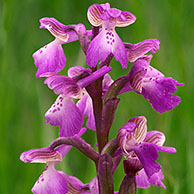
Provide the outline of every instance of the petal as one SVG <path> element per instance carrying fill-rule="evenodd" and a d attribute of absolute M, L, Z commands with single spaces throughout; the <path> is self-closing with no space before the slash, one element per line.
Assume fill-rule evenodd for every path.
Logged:
<path fill-rule="evenodd" d="M 35 63 L 35 65 L 38 69 L 36 75 L 36 77 L 46 77 L 57 73 L 63 69 L 65 65 L 66 59 L 64 54 L 63 49 L 60 43 L 56 38 L 54 41 L 43 47 L 37 51 L 33 54 L 33 58 Z"/>
<path fill-rule="evenodd" d="M 158 159 L 158 154 L 156 146 L 154 144 L 146 143 L 141 143 L 141 144 L 134 146 L 133 149 L 135 152 L 137 156 L 141 162 L 148 177 L 150 178 L 153 174 L 158 172 L 161 168 L 160 164 L 155 161 Z"/>
<path fill-rule="evenodd" d="M 136 177 L 136 183 L 138 188 L 146 188 L 150 187 L 150 183 L 146 174 L 144 170 L 145 169 L 143 169 L 139 171 Z"/>
<path fill-rule="evenodd" d="M 172 109 L 180 103 L 181 99 L 180 97 L 173 95 L 173 93 L 177 90 L 176 86 L 180 86 L 183 84 L 180 84 L 175 80 L 171 78 L 160 77 L 160 78 L 153 79 L 143 83 L 142 95 L 143 95 L 145 99 L 149 99 L 150 104 L 152 104 L 152 107 L 158 112 L 162 113 L 166 111 L 168 111 Z"/>
<path fill-rule="evenodd" d="M 90 183 L 89 186 L 91 194 L 98 194 L 99 192 L 98 181 L 97 177 L 94 177 Z"/>
<path fill-rule="evenodd" d="M 173 147 L 157 146 L 156 144 L 157 151 L 158 150 L 159 151 L 171 153 L 176 153 L 176 149 Z"/>
<path fill-rule="evenodd" d="M 156 131 L 151 131 L 146 134 L 146 139 L 145 137 L 144 142 L 152 143 L 158 145 L 158 146 L 162 146 L 164 144 L 165 140 L 165 136 L 162 132 Z"/>
<path fill-rule="evenodd" d="M 120 15 L 117 19 L 117 21 L 116 26 L 120 27 L 124 27 L 129 25 L 135 22 L 136 20 L 136 19 L 135 15 L 131 14 L 131 13 L 126 11 L 122 11 Z"/>
<path fill-rule="evenodd" d="M 147 188 L 151 185 L 149 184 L 155 185 L 159 187 L 162 187 L 164 189 L 166 188 L 164 184 L 163 185 L 162 181 L 164 178 L 164 176 L 161 170 L 159 172 L 155 173 L 148 179 L 148 178 L 143 168 L 141 171 L 139 171 L 138 175 L 136 177 L 136 183 L 138 188 Z"/>
<path fill-rule="evenodd" d="M 115 31 L 116 30 L 107 30 L 103 28 L 103 29 L 92 41 L 89 46 L 86 57 L 86 61 L 90 66 L 91 67 L 96 67 L 98 61 L 99 59 L 102 63 L 108 56 L 108 55 L 112 53 L 115 57 L 115 59 L 121 63 L 122 68 L 127 68 L 127 65 L 128 61 L 126 51 L 123 43 Z"/>
<path fill-rule="evenodd" d="M 55 75 L 47 78 L 44 83 L 48 85 L 49 88 L 53 90 L 56 94 L 63 94 L 65 96 L 75 98 L 80 98 L 82 95 L 82 88 L 80 88 L 76 82 L 71 78 L 68 77 L 64 75 Z"/>
<path fill-rule="evenodd" d="M 105 11 L 103 7 L 104 6 L 102 6 L 98 4 L 94 4 L 90 6 L 88 10 L 87 15 L 89 22 L 94 26 L 100 26 L 102 23 L 102 21 L 100 17 Z"/>
<path fill-rule="evenodd" d="M 65 43 L 74 41 L 78 40 L 78 35 L 77 37 L 76 31 L 75 33 L 72 29 L 71 30 L 72 26 L 66 26 L 59 22 L 54 18 L 50 18 L 47 17 L 40 19 L 40 28 L 45 28 L 49 30 L 53 36 L 57 38 L 61 41 L 63 41 L 60 43 Z"/>
<path fill-rule="evenodd" d="M 75 66 L 68 69 L 68 76 L 72 78 L 79 76 L 84 73 L 87 72 L 89 75 L 91 73 L 91 69 L 88 68 L 86 69 L 82 67 L 78 66 Z"/>
<path fill-rule="evenodd" d="M 133 123 L 137 124 L 137 128 L 135 130 L 134 136 L 136 140 L 137 143 L 142 142 L 143 142 L 144 138 L 145 139 L 147 131 L 147 119 L 143 116 L 138 116 L 140 117 L 135 117 L 130 119 L 129 122 L 135 122 Z"/>
<path fill-rule="evenodd" d="M 146 53 L 150 52 L 155 53 L 159 48 L 159 44 L 160 44 L 159 40 L 155 39 L 147 39 L 149 40 L 145 40 L 139 43 L 132 45 L 133 46 L 129 49 L 127 49 L 127 53 L 128 59 L 130 62 L 135 62 L 138 58 L 143 57 Z"/>
<path fill-rule="evenodd" d="M 55 194 L 53 193 L 61 194 L 65 194 L 69 191 L 68 190 L 67 182 L 64 175 L 58 171 L 55 170 L 53 165 L 48 165 L 39 178 L 35 184 L 32 189 L 32 192 L 35 194 Z"/>
<path fill-rule="evenodd" d="M 87 86 L 91 84 L 98 79 L 103 76 L 107 73 L 112 70 L 112 67 L 104 66 L 101 68 L 99 68 L 99 69 L 88 76 L 85 77 L 79 80 L 77 83 L 81 88 L 85 88 Z"/>
<path fill-rule="evenodd" d="M 114 8 L 111 8 L 107 10 L 108 13 L 111 17 L 116 18 L 117 18 L 121 15 L 122 11 L 118 9 Z"/>
<path fill-rule="evenodd" d="M 53 162 L 57 162 L 62 160 L 61 154 L 59 152 L 52 150 L 49 148 L 42 148 L 38 149 L 33 149 L 22 153 L 20 157 L 20 160 L 26 163 L 26 162 L 35 163 L 42 163 Z"/>
<path fill-rule="evenodd" d="M 81 130 L 83 122 L 83 118 L 82 114 L 75 104 L 74 103 L 71 98 L 66 97 L 62 95 L 60 95 L 55 102 L 51 107 L 46 113 L 45 115 L 46 119 L 46 123 L 49 123 L 54 126 L 60 126 L 60 130 L 59 133 L 60 137 L 69 137 L 79 133 L 80 129 Z"/>
<path fill-rule="evenodd" d="M 153 185 L 157 185 L 155 186 L 162 187 L 164 189 L 166 189 L 165 185 L 162 183 L 162 181 L 164 178 L 164 176 L 161 170 L 160 171 L 152 175 L 150 179 L 149 178 L 149 182 Z"/>
<path fill-rule="evenodd" d="M 147 61 L 143 59 L 138 59 L 134 64 L 131 69 L 129 73 L 129 77 L 131 88 L 140 93 L 142 92 L 143 78 L 144 78 L 147 72 L 147 69 L 149 65 Z"/>
<path fill-rule="evenodd" d="M 84 117 L 88 117 L 88 119 L 86 123 L 87 128 L 91 129 L 92 130 L 96 130 L 95 121 L 93 110 L 93 105 L 92 100 L 88 94 L 87 93 L 78 101 L 77 105 Z"/>

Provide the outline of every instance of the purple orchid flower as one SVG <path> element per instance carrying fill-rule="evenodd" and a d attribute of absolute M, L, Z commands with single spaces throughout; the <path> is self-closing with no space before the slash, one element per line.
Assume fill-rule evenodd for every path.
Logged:
<path fill-rule="evenodd" d="M 89 46 L 86 57 L 86 62 L 92 67 L 96 67 L 98 61 L 99 59 L 102 63 L 107 58 L 109 54 L 113 54 L 116 60 L 120 62 L 122 67 L 123 68 L 127 68 L 128 61 L 127 57 L 127 53 L 125 49 L 124 45 L 122 41 L 117 34 L 115 30 L 116 26 L 120 27 L 124 27 L 129 25 L 135 22 L 136 18 L 134 15 L 126 11 L 122 11 L 115 8 L 110 8 L 110 3 L 105 3 L 107 4 L 95 4 L 89 7 L 87 15 L 88 15 L 88 19 L 93 26 L 102 26 L 102 29 L 98 35 L 94 38 Z"/>
<path fill-rule="evenodd" d="M 178 83 L 177 81 L 170 77 L 166 77 L 159 71 L 149 65 L 152 55 L 148 55 L 143 57 L 136 60 L 129 73 L 129 76 L 130 84 L 126 84 L 121 93 L 124 92 L 133 90 L 138 93 L 143 95 L 145 99 L 149 99 L 150 104 L 152 104 L 152 107 L 158 112 L 162 113 L 166 111 L 168 111 L 172 109 L 180 103 L 181 99 L 181 98 L 172 94 L 176 92 L 177 88 L 177 86 L 181 86 L 185 85 L 182 83 Z"/>
<path fill-rule="evenodd" d="M 138 116 L 140 117 L 135 117 L 129 120 L 128 123 L 123 126 L 119 131 L 117 138 L 119 142 L 120 147 L 124 155 L 128 157 L 128 161 L 132 163 L 137 162 L 137 165 L 141 165 L 141 168 L 143 168 L 136 177 L 137 182 L 137 186 L 144 188 L 148 187 L 151 184 L 165 188 L 165 187 L 161 181 L 164 178 L 162 173 L 160 164 L 155 161 L 158 159 L 158 151 L 161 151 L 171 153 L 175 153 L 176 149 L 171 147 L 167 147 L 161 146 L 165 143 L 165 138 L 164 134 L 158 131 L 152 131 L 147 133 L 147 119 L 143 116 Z"/>
<path fill-rule="evenodd" d="M 77 25 L 67 25 L 69 26 L 64 25 L 56 20 L 57 19 L 51 18 L 46 17 L 41 19 L 40 20 L 40 28 L 44 28 L 48 29 L 55 38 L 55 40 L 40 49 L 33 54 L 34 62 L 35 60 L 35 65 L 38 69 L 36 75 L 36 77 L 47 77 L 49 76 L 57 73 L 63 69 L 65 65 L 66 60 L 62 46 L 62 44 L 70 43 L 71 42 L 76 41 L 78 40 L 78 36 L 76 32 L 72 29 Z M 92 34 L 88 32 L 88 36 Z"/>
<path fill-rule="evenodd" d="M 68 153 L 72 146 L 61 145 L 55 150 L 50 149 L 49 147 L 45 148 L 33 149 L 22 153 L 20 157 L 20 160 L 26 163 L 46 163 L 46 167 L 41 175 L 36 182 L 31 191 L 35 194 L 51 194 L 56 193 L 61 194 L 65 194 L 73 190 L 76 194 L 76 192 L 82 194 L 86 194 L 89 192 L 84 192 L 84 188 L 86 187 L 81 181 L 74 177 L 68 176 L 63 172 L 62 171 L 58 171 L 55 169 L 55 165 L 61 161 L 64 156 Z M 85 133 L 86 129 L 84 128 L 75 136 L 79 137 L 83 135 Z"/>
<path fill-rule="evenodd" d="M 45 80 L 45 84 L 57 94 L 59 94 L 59 96 L 55 102 L 51 107 L 46 113 L 45 116 L 47 120 L 46 123 L 50 123 L 51 125 L 58 126 L 59 124 L 60 128 L 59 135 L 64 137 L 71 136 L 78 133 L 82 126 L 83 122 L 83 116 L 88 116 L 87 127 L 91 129 L 95 130 L 92 102 L 88 94 L 83 95 L 85 87 L 90 84 L 97 79 L 101 77 L 113 69 L 110 67 L 104 66 L 98 70 L 93 73 L 92 74 L 90 70 L 79 67 L 75 67 L 68 72 L 70 77 L 63 75 L 54 75 L 49 77 Z M 90 73 L 90 75 L 81 79 L 76 82 L 74 78 L 84 73 Z M 77 107 L 71 98 L 79 98 L 83 99 Z"/>

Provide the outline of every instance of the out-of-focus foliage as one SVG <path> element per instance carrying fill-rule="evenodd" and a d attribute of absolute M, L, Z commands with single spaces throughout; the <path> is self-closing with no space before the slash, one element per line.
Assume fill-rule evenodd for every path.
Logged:
<path fill-rule="evenodd" d="M 44 168 L 44 165 L 38 164 L 24 164 L 19 159 L 20 153 L 29 149 L 48 146 L 51 142 L 58 134 L 58 128 L 52 127 L 48 124 L 44 124 L 45 119 L 44 114 L 52 104 L 56 97 L 43 83 L 43 79 L 36 79 L 35 76 L 36 69 L 31 56 L 35 51 L 53 39 L 49 32 L 39 29 L 39 19 L 46 16 L 50 17 L 54 17 L 65 24 L 71 24 L 84 23 L 89 30 L 90 26 L 86 15 L 87 9 L 94 1 L 90 0 L 54 0 L 0 0 L 0 151 L 0 193 L 5 194 L 25 194 L 29 193 L 34 183 Z M 186 86 L 178 88 L 177 95 L 182 96 L 182 101 L 180 105 L 173 110 L 163 114 L 156 113 L 142 96 L 135 94 L 123 94 L 116 114 L 116 118 L 112 126 L 111 139 L 115 136 L 119 128 L 124 124 L 132 117 L 140 115 L 145 115 L 148 120 L 148 128 L 161 130 L 165 133 L 167 138 L 166 145 L 177 147 L 177 153 L 169 155 L 165 153 L 160 153 L 160 162 L 162 163 L 165 176 L 164 182 L 167 187 L 167 191 L 153 186 L 149 189 L 145 190 L 139 190 L 138 193 L 145 194 L 155 193 L 162 194 L 180 194 L 185 193 L 190 194 L 194 194 L 194 122 L 193 115 L 194 105 L 193 101 L 194 91 L 193 76 L 194 78 L 194 14 L 193 9 L 194 5 L 194 1 L 190 0 L 181 0 L 177 1 L 169 0 L 151 0 L 147 1 L 143 0 L 110 0 L 111 7 L 116 7 L 120 9 L 129 11 L 136 15 L 137 21 L 132 25 L 125 28 L 116 29 L 123 41 L 134 43 L 150 38 L 158 38 L 161 42 L 161 49 L 155 54 L 151 64 L 156 68 L 163 72 L 166 76 L 171 76 L 180 82 L 184 82 Z M 62 163 L 58 168 L 65 171 L 67 174 L 76 176 L 86 183 L 90 181 L 95 174 L 95 169 L 94 165 L 76 150 L 72 149 L 67 155 Z M 79 46 L 78 41 L 64 46 L 65 53 L 67 58 L 67 64 L 63 72 L 65 73 L 70 66 L 79 65 L 86 65 L 84 56 Z M 110 75 L 115 78 L 128 72 L 130 67 L 126 70 L 122 70 L 119 63 L 114 60 L 111 65 L 114 68 Z M 117 190 L 123 178 L 123 168 L 121 164 L 115 175 L 115 187 Z M 95 135 L 93 131 L 88 131 L 84 136 L 94 147 L 96 146 Z M 99 0 L 94 3 L 103 3 L 107 1 Z"/>

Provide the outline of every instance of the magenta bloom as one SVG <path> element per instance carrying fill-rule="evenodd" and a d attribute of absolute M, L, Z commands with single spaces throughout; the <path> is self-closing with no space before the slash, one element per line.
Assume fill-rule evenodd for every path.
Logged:
<path fill-rule="evenodd" d="M 137 186 L 144 187 L 146 187 L 152 184 L 159 186 L 165 187 L 161 181 L 163 179 L 163 175 L 161 171 L 161 165 L 155 161 L 158 159 L 158 151 L 168 152 L 171 153 L 175 153 L 177 149 L 170 147 L 166 147 L 162 146 L 165 140 L 165 138 L 164 134 L 158 131 L 152 131 L 147 133 L 147 121 L 145 117 L 141 116 L 142 117 L 135 117 L 129 120 L 129 122 L 122 127 L 119 131 L 117 138 L 119 142 L 120 147 L 123 152 L 124 155 L 129 157 L 128 160 L 132 160 L 131 162 L 138 159 L 141 163 L 143 169 L 141 170 L 139 175 L 137 177 Z M 144 185 L 145 179 L 149 185 L 145 183 Z"/>
<path fill-rule="evenodd" d="M 150 104 L 152 104 L 152 107 L 158 112 L 162 113 L 166 111 L 168 111 L 172 109 L 180 103 L 181 99 L 181 98 L 172 94 L 176 92 L 177 88 L 177 86 L 182 86 L 185 84 L 179 83 L 177 81 L 170 77 L 166 77 L 159 71 L 149 65 L 152 55 L 147 55 L 135 61 L 134 65 L 133 65 L 131 70 L 129 73 L 130 85 L 127 86 L 132 89 L 138 93 L 143 95 L 145 99 L 149 99 Z"/>
<path fill-rule="evenodd" d="M 87 63 L 92 67 L 96 66 L 99 59 L 102 63 L 106 59 L 108 55 L 112 53 L 114 55 L 115 59 L 121 63 L 122 68 L 127 68 L 128 59 L 127 58 L 127 53 L 125 49 L 124 45 L 122 41 L 117 34 L 115 30 L 116 26 L 120 27 L 124 27 L 129 25 L 135 22 L 136 18 L 134 15 L 126 11 L 122 11 L 115 8 L 110 8 L 110 3 L 105 3 L 107 4 L 95 4 L 89 7 L 88 12 L 88 19 L 93 26 L 102 26 L 102 29 L 100 33 L 94 38 L 89 46 L 87 53 L 86 58 Z"/>
<path fill-rule="evenodd" d="M 78 36 L 77 36 L 76 32 L 71 29 L 72 26 L 66 26 L 57 21 L 57 20 L 53 18 L 49 18 L 45 17 L 47 18 L 42 18 L 40 21 L 40 28 L 44 28 L 48 29 L 55 38 L 55 40 L 40 49 L 33 54 L 35 65 L 38 69 L 36 75 L 36 77 L 46 77 L 57 73 L 64 68 L 66 60 L 63 49 L 61 45 L 64 44 L 78 40 Z"/>
<path fill-rule="evenodd" d="M 80 67 L 72 67 L 69 72 L 70 77 L 63 75 L 54 75 L 49 77 L 45 80 L 45 84 L 57 94 L 61 94 L 60 95 L 50 109 L 46 112 L 45 116 L 47 120 L 46 122 L 54 126 L 60 126 L 60 130 L 59 133 L 60 137 L 64 137 L 71 136 L 78 133 L 82 126 L 83 122 L 83 116 L 88 116 L 87 127 L 91 129 L 95 130 L 95 123 L 93 114 L 93 110 L 92 101 L 88 94 L 82 95 L 85 93 L 84 88 L 89 85 L 94 81 L 113 69 L 110 67 L 105 66 L 93 73 L 87 69 Z M 79 99 L 81 98 L 83 102 L 80 102 L 78 108 L 75 104 L 72 99 L 73 98 Z M 91 74 L 77 81 L 74 79 L 84 73 Z"/>

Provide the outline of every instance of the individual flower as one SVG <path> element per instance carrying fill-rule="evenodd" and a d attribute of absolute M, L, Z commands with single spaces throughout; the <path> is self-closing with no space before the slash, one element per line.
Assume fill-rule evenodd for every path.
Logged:
<path fill-rule="evenodd" d="M 145 40 L 141 42 L 135 44 L 125 43 L 125 47 L 127 51 L 128 61 L 132 62 L 132 63 L 136 61 L 138 58 L 143 57 L 146 53 L 151 52 L 151 53 L 155 53 L 159 48 L 160 41 L 156 39 L 147 39 L 149 40 Z"/>
<path fill-rule="evenodd" d="M 110 3 L 105 3 L 107 4 L 95 4 L 89 7 L 87 15 L 89 20 L 92 25 L 97 27 L 102 25 L 102 29 L 98 35 L 94 38 L 90 44 L 87 52 L 86 59 L 87 63 L 92 67 L 96 67 L 98 61 L 99 59 L 102 63 L 107 58 L 109 54 L 113 54 L 116 60 L 120 62 L 122 67 L 123 68 L 127 68 L 128 59 L 127 58 L 127 53 L 125 49 L 124 45 L 122 41 L 117 34 L 115 30 L 115 27 L 124 27 L 129 25 L 135 22 L 136 18 L 134 15 L 126 11 L 122 11 L 115 8 L 110 8 Z"/>
<path fill-rule="evenodd" d="M 160 164 L 155 161 L 158 159 L 158 151 L 161 151 L 171 153 L 175 153 L 176 149 L 171 147 L 167 147 L 161 146 L 164 144 L 165 138 L 164 134 L 158 131 L 152 131 L 147 133 L 147 121 L 145 117 L 139 116 L 140 117 L 135 117 L 129 120 L 128 123 L 123 126 L 119 131 L 117 138 L 121 149 L 124 155 L 128 157 L 129 165 L 131 162 L 134 166 L 134 169 L 129 167 L 130 171 L 131 171 L 143 168 L 136 177 L 137 182 L 137 186 L 144 188 L 150 186 L 151 183 L 157 186 L 165 187 L 162 182 L 163 176 Z"/>
<path fill-rule="evenodd" d="M 65 194 L 73 190 L 74 191 L 84 191 L 79 193 L 81 194 L 85 194 L 88 192 L 84 192 L 85 185 L 75 177 L 67 176 L 64 172 L 55 170 L 55 166 L 58 162 L 62 161 L 62 159 L 68 152 L 71 148 L 71 146 L 61 145 L 55 150 L 50 149 L 49 147 L 45 148 L 33 149 L 22 153 L 20 157 L 20 160 L 26 163 L 46 163 L 46 167 L 43 172 L 38 179 L 32 189 L 33 194 Z M 84 127 L 77 136 L 81 136 L 86 130 Z"/>
<path fill-rule="evenodd" d="M 72 136 L 78 133 L 82 126 L 83 122 L 83 116 L 87 115 L 89 118 L 87 124 L 88 128 L 95 130 L 95 124 L 94 120 L 93 113 L 92 101 L 85 95 L 82 97 L 83 91 L 84 88 L 89 85 L 94 81 L 101 77 L 113 68 L 105 66 L 91 74 L 90 70 L 79 67 L 74 67 L 74 71 L 72 68 L 69 73 L 70 77 L 63 75 L 54 75 L 49 77 L 45 80 L 45 84 L 57 94 L 59 94 L 59 96 L 55 102 L 51 107 L 46 113 L 45 116 L 47 120 L 46 122 L 52 125 L 56 126 L 60 126 L 59 134 L 61 137 Z M 83 98 L 82 105 L 77 107 L 73 101 L 72 98 Z M 85 74 L 89 75 L 77 81 L 76 80 L 79 76 Z M 83 108 L 86 104 L 88 107 Z M 92 120 L 89 119 L 92 117 Z"/>
<path fill-rule="evenodd" d="M 170 77 L 165 77 L 162 73 L 151 66 L 149 64 L 152 57 L 152 55 L 147 55 L 135 61 L 129 73 L 129 82 L 131 83 L 126 86 L 129 90 L 133 90 L 138 93 L 143 95 L 145 99 L 149 99 L 150 104 L 152 104 L 152 107 L 158 112 L 162 113 L 166 111 L 168 111 L 172 109 L 180 103 L 181 99 L 180 97 L 174 95 L 177 89 L 177 86 L 181 86 L 185 85 L 182 83 L 178 83 L 177 81 Z"/>
<path fill-rule="evenodd" d="M 41 48 L 33 54 L 35 65 L 38 69 L 36 75 L 36 77 L 47 77 L 49 76 L 57 73 L 63 69 L 65 65 L 66 60 L 62 46 L 62 44 L 64 44 L 72 42 L 78 40 L 78 36 L 74 29 L 76 25 L 67 25 L 69 26 L 64 25 L 56 20 L 57 19 L 51 18 L 46 17 L 41 19 L 40 20 L 40 28 L 44 28 L 48 29 L 55 38 L 55 40 L 45 46 Z M 89 34 L 87 35 L 91 35 L 91 33 Z"/>

